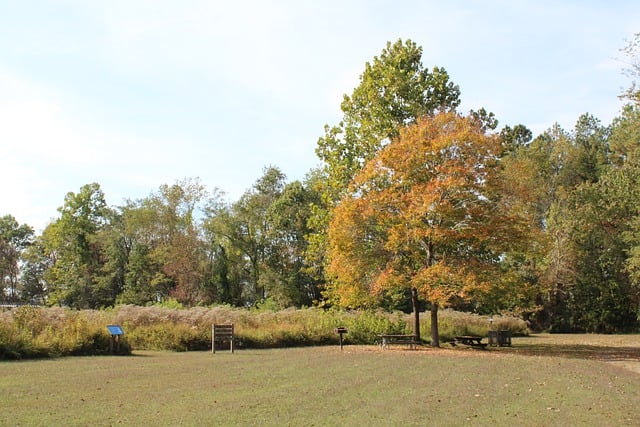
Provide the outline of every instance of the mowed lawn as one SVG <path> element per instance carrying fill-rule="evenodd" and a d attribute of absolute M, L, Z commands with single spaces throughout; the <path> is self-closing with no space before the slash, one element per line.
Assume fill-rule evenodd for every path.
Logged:
<path fill-rule="evenodd" d="M 128 357 L 73 357 L 50 360 L 0 362 L 0 426 L 59 425 L 203 426 L 207 425 L 342 426 L 414 425 L 597 426 L 640 425 L 640 336 L 587 336 L 545 336 L 514 339 L 512 348 L 491 348 L 485 351 L 457 348 L 407 350 L 400 347 L 384 350 L 370 346 L 320 347 L 267 350 L 238 350 L 233 354 L 226 352 L 195 352 L 179 353 L 138 351 Z"/>

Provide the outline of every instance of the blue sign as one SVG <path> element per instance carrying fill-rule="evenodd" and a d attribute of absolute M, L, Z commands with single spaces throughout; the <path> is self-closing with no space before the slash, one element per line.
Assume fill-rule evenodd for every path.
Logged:
<path fill-rule="evenodd" d="M 107 328 L 110 334 L 113 335 L 123 335 L 124 333 L 120 325 L 107 325 Z"/>

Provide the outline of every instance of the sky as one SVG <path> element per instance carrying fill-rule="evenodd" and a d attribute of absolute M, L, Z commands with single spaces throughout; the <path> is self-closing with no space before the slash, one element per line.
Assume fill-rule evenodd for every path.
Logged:
<path fill-rule="evenodd" d="M 341 99 L 356 87 L 366 62 L 378 56 L 388 41 L 410 39 L 423 48 L 422 64 L 427 68 L 444 67 L 461 91 L 461 112 L 482 108 L 494 113 L 501 126 L 525 124 L 537 135 L 557 123 L 570 131 L 581 114 L 589 112 L 608 125 L 623 107 L 618 95 L 630 85 L 620 49 L 640 31 L 640 1 L 491 0 L 477 1 L 290 0 L 274 1 L 157 0 L 0 0 L 0 216 L 8 214 L 39 232 L 55 218 L 67 192 L 78 192 L 83 185 L 98 182 L 111 207 L 147 197 L 165 183 L 170 185 L 186 178 L 198 178 L 210 191 L 221 189 L 230 203 L 236 200 L 262 176 L 265 167 L 278 166 L 290 181 L 301 179 L 320 163 L 314 151 L 325 126 L 339 123 Z"/>

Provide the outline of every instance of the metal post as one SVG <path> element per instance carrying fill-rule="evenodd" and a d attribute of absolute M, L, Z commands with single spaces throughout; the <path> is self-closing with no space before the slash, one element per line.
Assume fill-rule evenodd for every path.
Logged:
<path fill-rule="evenodd" d="M 344 327 L 339 327 L 335 329 L 335 332 L 339 334 L 339 338 L 340 348 L 341 352 L 343 349 L 343 334 L 347 333 L 348 332 L 346 328 Z"/>

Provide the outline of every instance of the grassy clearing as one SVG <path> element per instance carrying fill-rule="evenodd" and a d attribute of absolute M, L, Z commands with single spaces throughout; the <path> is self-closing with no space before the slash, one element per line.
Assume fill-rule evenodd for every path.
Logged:
<path fill-rule="evenodd" d="M 0 362 L 0 425 L 240 425 L 468 425 L 639 425 L 640 375 L 608 362 L 608 356 L 620 348 L 628 363 L 640 363 L 640 344 L 637 337 L 608 337 L 581 335 L 581 344 L 562 336 L 538 336 L 514 339 L 514 347 L 487 350 L 447 349 L 410 351 L 400 348 L 383 351 L 373 346 L 346 346 L 342 353 L 336 346 L 262 350 L 242 350 L 235 353 L 183 352 L 135 352 L 134 356 L 62 358 L 51 360 Z M 558 347 L 565 350 L 546 354 L 546 349 Z M 584 345 L 581 351 L 569 352 L 576 345 Z M 554 345 L 554 337 L 561 339 Z"/>

